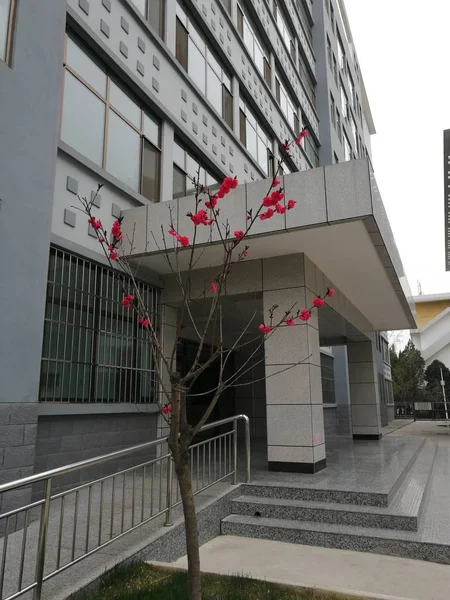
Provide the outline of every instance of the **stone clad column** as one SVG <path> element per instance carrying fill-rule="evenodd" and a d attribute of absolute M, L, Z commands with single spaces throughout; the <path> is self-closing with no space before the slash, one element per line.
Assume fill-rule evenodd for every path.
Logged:
<path fill-rule="evenodd" d="M 317 310 L 309 321 L 304 323 L 296 319 L 294 327 L 285 325 L 268 337 L 265 344 L 266 388 L 268 458 L 269 470 L 278 471 L 315 473 L 325 468 L 326 464 L 318 323 Z M 303 254 L 268 259 L 263 261 L 263 293 L 264 317 L 267 322 L 270 306 L 279 305 L 275 315 L 281 317 L 284 311 L 296 304 L 295 310 L 310 306 L 314 295 L 309 285 L 314 287 L 315 267 Z"/>
<path fill-rule="evenodd" d="M 353 439 L 381 439 L 382 433 L 380 410 L 380 402 L 377 369 L 374 345 L 370 340 L 363 342 L 349 342 L 347 347 L 352 423 Z"/>

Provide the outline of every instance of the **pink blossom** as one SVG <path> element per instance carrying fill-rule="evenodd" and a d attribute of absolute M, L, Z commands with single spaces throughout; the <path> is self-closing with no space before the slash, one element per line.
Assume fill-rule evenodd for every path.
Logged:
<path fill-rule="evenodd" d="M 290 210 L 294 208 L 296 203 L 295 202 L 294 200 L 290 199 L 287 204 L 287 210 Z"/>
<path fill-rule="evenodd" d="M 266 212 L 260 214 L 259 217 L 262 220 L 264 220 L 272 218 L 274 214 L 274 210 L 272 208 L 268 208 Z"/>
<path fill-rule="evenodd" d="M 105 243 L 106 241 L 107 240 L 103 237 L 99 237 L 101 238 L 98 238 L 98 241 L 101 243 Z"/>
<path fill-rule="evenodd" d="M 286 319 L 285 323 L 289 326 L 293 326 L 294 324 L 294 319 L 291 317 L 290 317 Z"/>
<path fill-rule="evenodd" d="M 168 233 L 176 238 L 178 242 L 183 246 L 181 247 L 185 247 L 189 245 L 189 238 L 186 236 L 181 236 L 172 228 L 168 229 Z"/>
<path fill-rule="evenodd" d="M 213 196 L 212 196 L 210 201 L 206 201 L 205 204 L 206 208 L 211 209 L 215 209 L 216 206 L 218 201 L 218 197 L 217 194 Z"/>
<path fill-rule="evenodd" d="M 290 149 L 289 143 L 287 141 L 286 143 L 281 145 L 281 146 L 285 152 L 289 153 Z"/>
<path fill-rule="evenodd" d="M 196 214 L 190 214 L 190 217 L 193 223 L 197 226 L 201 224 L 204 225 L 208 225 L 212 224 L 213 220 L 214 219 L 208 219 L 208 215 L 204 209 L 200 209 Z"/>
<path fill-rule="evenodd" d="M 248 251 L 246 250 L 244 250 L 242 254 L 243 257 L 246 258 L 248 257 Z"/>
<path fill-rule="evenodd" d="M 96 219 L 95 217 L 91 217 L 88 219 L 88 223 L 90 223 L 92 227 L 96 230 L 100 229 L 102 226 L 101 221 Z"/>
<path fill-rule="evenodd" d="M 172 407 L 169 405 L 167 405 L 163 407 L 161 411 L 162 413 L 162 414 L 166 415 L 172 412 Z"/>
<path fill-rule="evenodd" d="M 217 287 L 216 283 L 212 282 L 210 288 L 213 293 L 216 293 L 217 291 Z"/>
<path fill-rule="evenodd" d="M 311 315 L 311 314 L 310 310 L 306 309 L 302 309 L 299 316 L 299 319 L 303 321 L 307 321 L 310 319 Z"/>
<path fill-rule="evenodd" d="M 272 187 L 276 187 L 280 185 L 281 182 L 280 181 L 278 178 L 274 178 L 272 185 Z"/>
<path fill-rule="evenodd" d="M 114 251 L 110 253 L 110 259 L 114 261 L 116 261 L 118 258 L 118 253 L 115 251 Z"/>
<path fill-rule="evenodd" d="M 138 321 L 140 325 L 145 328 L 148 328 L 150 324 L 150 320 L 147 318 L 139 317 L 139 319 Z"/>
<path fill-rule="evenodd" d="M 266 334 L 270 332 L 272 328 L 268 325 L 260 324 L 259 327 L 260 332 Z"/>
<path fill-rule="evenodd" d="M 307 137 L 308 133 L 308 132 L 305 127 L 299 134 L 296 139 L 295 142 L 296 145 L 300 145 L 302 139 Z"/>
<path fill-rule="evenodd" d="M 282 205 L 279 203 L 277 203 L 275 207 L 277 213 L 279 214 L 283 214 L 286 212 L 287 208 L 287 207 Z"/>
<path fill-rule="evenodd" d="M 317 308 L 321 308 L 324 304 L 325 302 L 322 298 L 318 297 L 315 297 L 313 301 L 313 306 Z"/>
<path fill-rule="evenodd" d="M 111 230 L 111 234 L 115 237 L 117 237 L 121 236 L 120 222 L 117 220 L 116 219 L 113 223 Z"/>
<path fill-rule="evenodd" d="M 332 288 L 328 288 L 327 292 L 327 296 L 330 297 L 331 297 L 335 294 L 335 290 Z"/>
<path fill-rule="evenodd" d="M 134 297 L 132 294 L 128 294 L 123 298 L 122 302 L 121 302 L 124 307 L 129 308 L 130 308 L 132 301 L 133 303 Z"/>
<path fill-rule="evenodd" d="M 235 230 L 234 232 L 234 236 L 236 240 L 241 240 L 244 236 L 244 232 L 241 230 Z"/>

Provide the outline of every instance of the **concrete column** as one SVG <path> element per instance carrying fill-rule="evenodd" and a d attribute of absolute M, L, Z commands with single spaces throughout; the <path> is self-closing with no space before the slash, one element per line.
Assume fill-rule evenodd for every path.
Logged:
<path fill-rule="evenodd" d="M 278 471 L 315 473 L 325 468 L 326 463 L 318 321 L 316 310 L 309 322 L 302 322 L 296 319 L 294 326 L 282 326 L 268 338 L 265 345 L 266 387 L 268 458 L 269 470 Z M 275 304 L 279 306 L 275 314 L 279 317 L 296 303 L 295 311 L 311 305 L 312 293 L 306 286 L 305 258 L 302 254 L 288 257 L 269 259 L 264 261 L 264 289 L 263 293 L 264 317 L 267 321 L 269 308 Z"/>
<path fill-rule="evenodd" d="M 347 346 L 352 422 L 353 439 L 382 439 L 382 430 L 380 412 L 380 402 L 376 358 L 374 344 L 370 341 L 364 342 L 350 342 Z"/>
<path fill-rule="evenodd" d="M 161 162 L 161 187 L 160 200 L 165 201 L 172 200 L 173 194 L 173 158 L 174 136 L 174 128 L 166 121 L 162 123 L 161 142 L 162 149 Z"/>

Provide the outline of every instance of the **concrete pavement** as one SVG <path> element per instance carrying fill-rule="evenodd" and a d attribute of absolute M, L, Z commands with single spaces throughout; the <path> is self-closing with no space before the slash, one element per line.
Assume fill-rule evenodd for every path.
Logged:
<path fill-rule="evenodd" d="M 447 600 L 450 596 L 450 566 L 383 555 L 314 547 L 264 540 L 227 536 L 220 536 L 201 546 L 201 563 L 203 572 L 222 574 L 238 574 L 264 580 L 303 587 L 334 591 L 366 598 L 374 598 L 386 600 Z M 169 565 L 180 568 L 187 568 L 186 556 Z"/>

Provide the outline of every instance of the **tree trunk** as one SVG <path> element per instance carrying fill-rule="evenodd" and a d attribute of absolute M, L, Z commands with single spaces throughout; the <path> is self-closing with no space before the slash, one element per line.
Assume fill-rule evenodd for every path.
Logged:
<path fill-rule="evenodd" d="M 199 546 L 197 520 L 193 495 L 188 453 L 183 453 L 182 455 L 175 458 L 175 468 L 179 484 L 182 501 L 185 524 L 187 554 L 189 598 L 191 600 L 201 600 L 202 596 Z"/>

